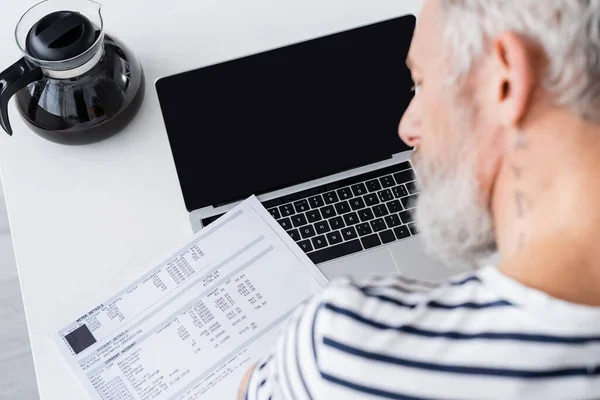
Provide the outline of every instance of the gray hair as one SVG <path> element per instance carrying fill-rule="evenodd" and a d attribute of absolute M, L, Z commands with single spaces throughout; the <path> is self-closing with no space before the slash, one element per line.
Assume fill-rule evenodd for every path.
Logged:
<path fill-rule="evenodd" d="M 453 80 L 463 78 L 486 50 L 486 41 L 503 31 L 510 31 L 528 38 L 541 46 L 548 60 L 548 68 L 541 84 L 554 98 L 555 105 L 568 107 L 583 118 L 600 123 L 600 0 L 439 0 L 442 12 L 443 33 L 454 68 Z"/>

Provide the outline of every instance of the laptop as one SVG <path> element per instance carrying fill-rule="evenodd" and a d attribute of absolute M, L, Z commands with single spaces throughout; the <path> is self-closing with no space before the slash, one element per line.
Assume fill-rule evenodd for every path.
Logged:
<path fill-rule="evenodd" d="M 453 273 L 427 256 L 418 240 L 419 230 L 414 221 L 412 209 L 419 192 L 410 158 L 412 150 L 397 137 L 398 125 L 413 96 L 411 75 L 405 63 L 416 21 L 412 14 L 227 61 L 157 80 L 156 88 L 182 192 L 194 232 L 207 226 L 253 193 L 294 240 L 330 279 L 343 275 L 361 278 L 367 275 L 402 273 L 419 279 L 443 279 Z"/>

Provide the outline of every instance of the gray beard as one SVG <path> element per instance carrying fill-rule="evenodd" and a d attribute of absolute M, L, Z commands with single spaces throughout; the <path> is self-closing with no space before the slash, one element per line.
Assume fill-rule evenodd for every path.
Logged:
<path fill-rule="evenodd" d="M 468 162 L 466 158 L 457 157 L 452 168 L 444 168 L 416 157 L 414 163 L 421 185 L 421 193 L 418 198 L 415 215 L 417 224 L 421 232 L 420 238 L 429 254 L 450 268 L 462 271 L 480 267 L 487 259 L 496 254 L 497 246 L 491 212 L 481 199 L 473 162 Z"/>

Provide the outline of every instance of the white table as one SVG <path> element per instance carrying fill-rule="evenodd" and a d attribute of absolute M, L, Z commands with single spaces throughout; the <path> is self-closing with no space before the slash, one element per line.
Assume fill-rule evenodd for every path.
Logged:
<path fill-rule="evenodd" d="M 13 138 L 0 131 L 0 164 L 37 376 L 42 399 L 80 400 L 84 397 L 79 386 L 59 357 L 47 334 L 104 299 L 166 256 L 192 235 L 153 84 L 157 78 L 240 56 L 408 13 L 417 13 L 423 0 L 167 0 L 103 0 L 103 14 L 107 31 L 122 40 L 140 59 L 146 72 L 147 90 L 145 102 L 138 116 L 124 132 L 104 142 L 83 147 L 62 146 L 46 141 L 28 130 L 20 118 L 13 102 L 9 111 L 14 131 Z M 0 0 L 0 70 L 21 58 L 13 38 L 13 30 L 19 18 L 35 1 Z"/>

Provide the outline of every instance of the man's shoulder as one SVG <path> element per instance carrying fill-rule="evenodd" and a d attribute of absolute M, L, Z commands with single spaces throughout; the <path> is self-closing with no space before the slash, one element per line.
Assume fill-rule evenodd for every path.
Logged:
<path fill-rule="evenodd" d="M 384 276 L 374 275 L 360 280 L 356 280 L 349 277 L 343 277 L 332 280 L 330 284 L 319 297 L 324 305 L 331 303 L 343 306 L 361 306 L 368 304 L 380 306 L 387 305 L 395 306 L 402 309 L 416 309 L 427 304 L 428 301 L 442 298 L 475 296 L 477 291 L 481 290 L 481 280 L 476 272 L 469 272 L 444 280 L 434 281 L 411 279 L 401 275 Z"/>
<path fill-rule="evenodd" d="M 401 383 L 390 377 L 419 375 L 428 379 L 431 372 L 412 367 L 429 362 L 441 354 L 458 355 L 457 363 L 463 362 L 466 354 L 477 358 L 480 348 L 475 341 L 461 339 L 475 337 L 482 329 L 497 331 L 513 324 L 510 304 L 501 298 L 486 285 L 479 273 L 473 272 L 440 282 L 418 281 L 399 276 L 371 277 L 361 280 L 342 278 L 333 280 L 327 288 L 309 300 L 293 314 L 277 341 L 276 352 L 260 365 L 253 382 L 257 388 L 264 382 L 277 382 L 277 388 L 284 393 L 306 393 L 313 398 L 335 398 L 351 389 L 357 396 L 374 388 L 403 389 L 411 380 Z"/>
<path fill-rule="evenodd" d="M 435 311 L 438 315 L 440 310 L 455 308 L 463 304 L 471 304 L 486 300 L 482 294 L 481 281 L 475 271 L 442 281 L 427 281 L 410 279 L 400 275 L 390 276 L 373 276 L 360 280 L 355 280 L 347 277 L 335 279 L 313 302 L 323 333 L 332 330 L 339 331 L 356 332 L 355 327 L 373 331 L 393 329 L 414 319 L 422 317 L 424 313 Z"/>

